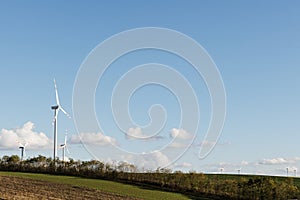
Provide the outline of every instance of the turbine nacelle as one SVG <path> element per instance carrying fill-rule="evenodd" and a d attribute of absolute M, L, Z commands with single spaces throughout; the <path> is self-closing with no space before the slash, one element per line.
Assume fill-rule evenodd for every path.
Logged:
<path fill-rule="evenodd" d="M 53 106 L 51 106 L 51 107 L 52 110 L 56 110 L 60 107 L 57 105 Z"/>

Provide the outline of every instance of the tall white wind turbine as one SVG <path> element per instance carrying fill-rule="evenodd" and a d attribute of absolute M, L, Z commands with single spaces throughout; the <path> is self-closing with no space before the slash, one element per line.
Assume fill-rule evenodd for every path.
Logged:
<path fill-rule="evenodd" d="M 53 123 L 54 127 L 54 146 L 53 159 L 56 160 L 57 156 L 57 127 L 58 115 L 59 111 L 62 111 L 67 117 L 71 118 L 69 114 L 63 109 L 59 101 L 58 90 L 57 92 L 57 87 L 55 79 L 54 78 L 54 83 L 56 99 L 56 105 L 52 106 L 51 107 L 52 110 L 54 110 L 54 119 Z"/>

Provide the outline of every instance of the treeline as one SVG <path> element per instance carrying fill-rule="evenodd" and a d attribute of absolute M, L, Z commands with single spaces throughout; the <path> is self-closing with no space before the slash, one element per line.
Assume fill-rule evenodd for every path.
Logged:
<path fill-rule="evenodd" d="M 300 193 L 299 189 L 294 183 L 292 178 L 281 179 L 276 177 L 258 176 L 236 176 L 234 178 L 224 175 L 207 175 L 196 173 L 183 173 L 179 171 L 173 172 L 169 169 L 158 169 L 152 172 L 143 173 L 139 173 L 137 169 L 134 165 L 124 162 L 120 162 L 113 165 L 108 163 L 104 163 L 96 160 L 86 161 L 75 161 L 71 159 L 70 162 L 57 161 L 40 155 L 40 156 L 21 161 L 17 155 L 11 156 L 3 156 L 0 161 L 0 171 L 8 171 L 29 172 L 68 175 L 92 178 L 97 178 L 117 181 L 139 185 L 149 186 L 171 191 L 184 193 L 195 197 L 200 196 L 205 196 L 217 199 L 251 199 L 255 200 L 272 199 L 296 199 L 300 197 Z"/>

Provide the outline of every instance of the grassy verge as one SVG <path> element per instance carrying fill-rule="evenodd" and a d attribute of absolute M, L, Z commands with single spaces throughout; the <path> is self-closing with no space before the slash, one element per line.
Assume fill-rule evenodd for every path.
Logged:
<path fill-rule="evenodd" d="M 252 179 L 267 177 L 270 178 L 274 180 L 278 180 L 280 182 L 291 180 L 292 180 L 295 185 L 300 188 L 300 178 L 298 177 L 294 177 L 290 176 L 288 177 L 280 176 L 276 176 L 258 175 L 246 175 L 240 174 L 242 175 L 230 174 L 206 174 L 207 177 L 211 179 L 228 180 L 234 180 L 239 181 L 243 179 L 247 179 L 245 180 Z"/>
<path fill-rule="evenodd" d="M 25 173 L 13 172 L 0 172 L 0 176 L 17 176 L 21 177 L 41 180 L 46 181 L 61 183 L 74 185 L 74 186 L 91 188 L 114 194 L 116 194 L 128 196 L 135 197 L 148 200 L 165 199 L 165 200 L 172 199 L 189 199 L 188 197 L 182 194 L 176 193 L 167 192 L 153 189 L 145 188 L 138 186 L 131 185 L 119 183 L 111 181 L 92 179 L 68 176 L 47 175 L 45 174 Z"/>

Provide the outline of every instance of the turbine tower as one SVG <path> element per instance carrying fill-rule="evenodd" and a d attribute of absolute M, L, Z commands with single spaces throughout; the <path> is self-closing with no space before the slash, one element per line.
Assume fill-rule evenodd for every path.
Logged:
<path fill-rule="evenodd" d="M 59 111 L 62 111 L 67 117 L 71 118 L 69 114 L 63 109 L 59 101 L 59 99 L 56 83 L 55 79 L 54 78 L 54 83 L 56 99 L 56 105 L 52 106 L 51 107 L 52 110 L 54 110 L 54 119 L 53 123 L 54 127 L 54 144 L 53 159 L 56 160 L 57 156 L 57 127 L 58 115 Z"/>
<path fill-rule="evenodd" d="M 68 153 L 70 154 L 70 153 L 67 146 L 67 133 L 68 135 L 67 131 L 66 129 L 66 132 L 65 137 L 64 144 L 61 144 L 60 147 L 62 150 L 62 160 L 65 161 L 66 161 L 65 156 L 65 151 L 67 150 Z"/>

